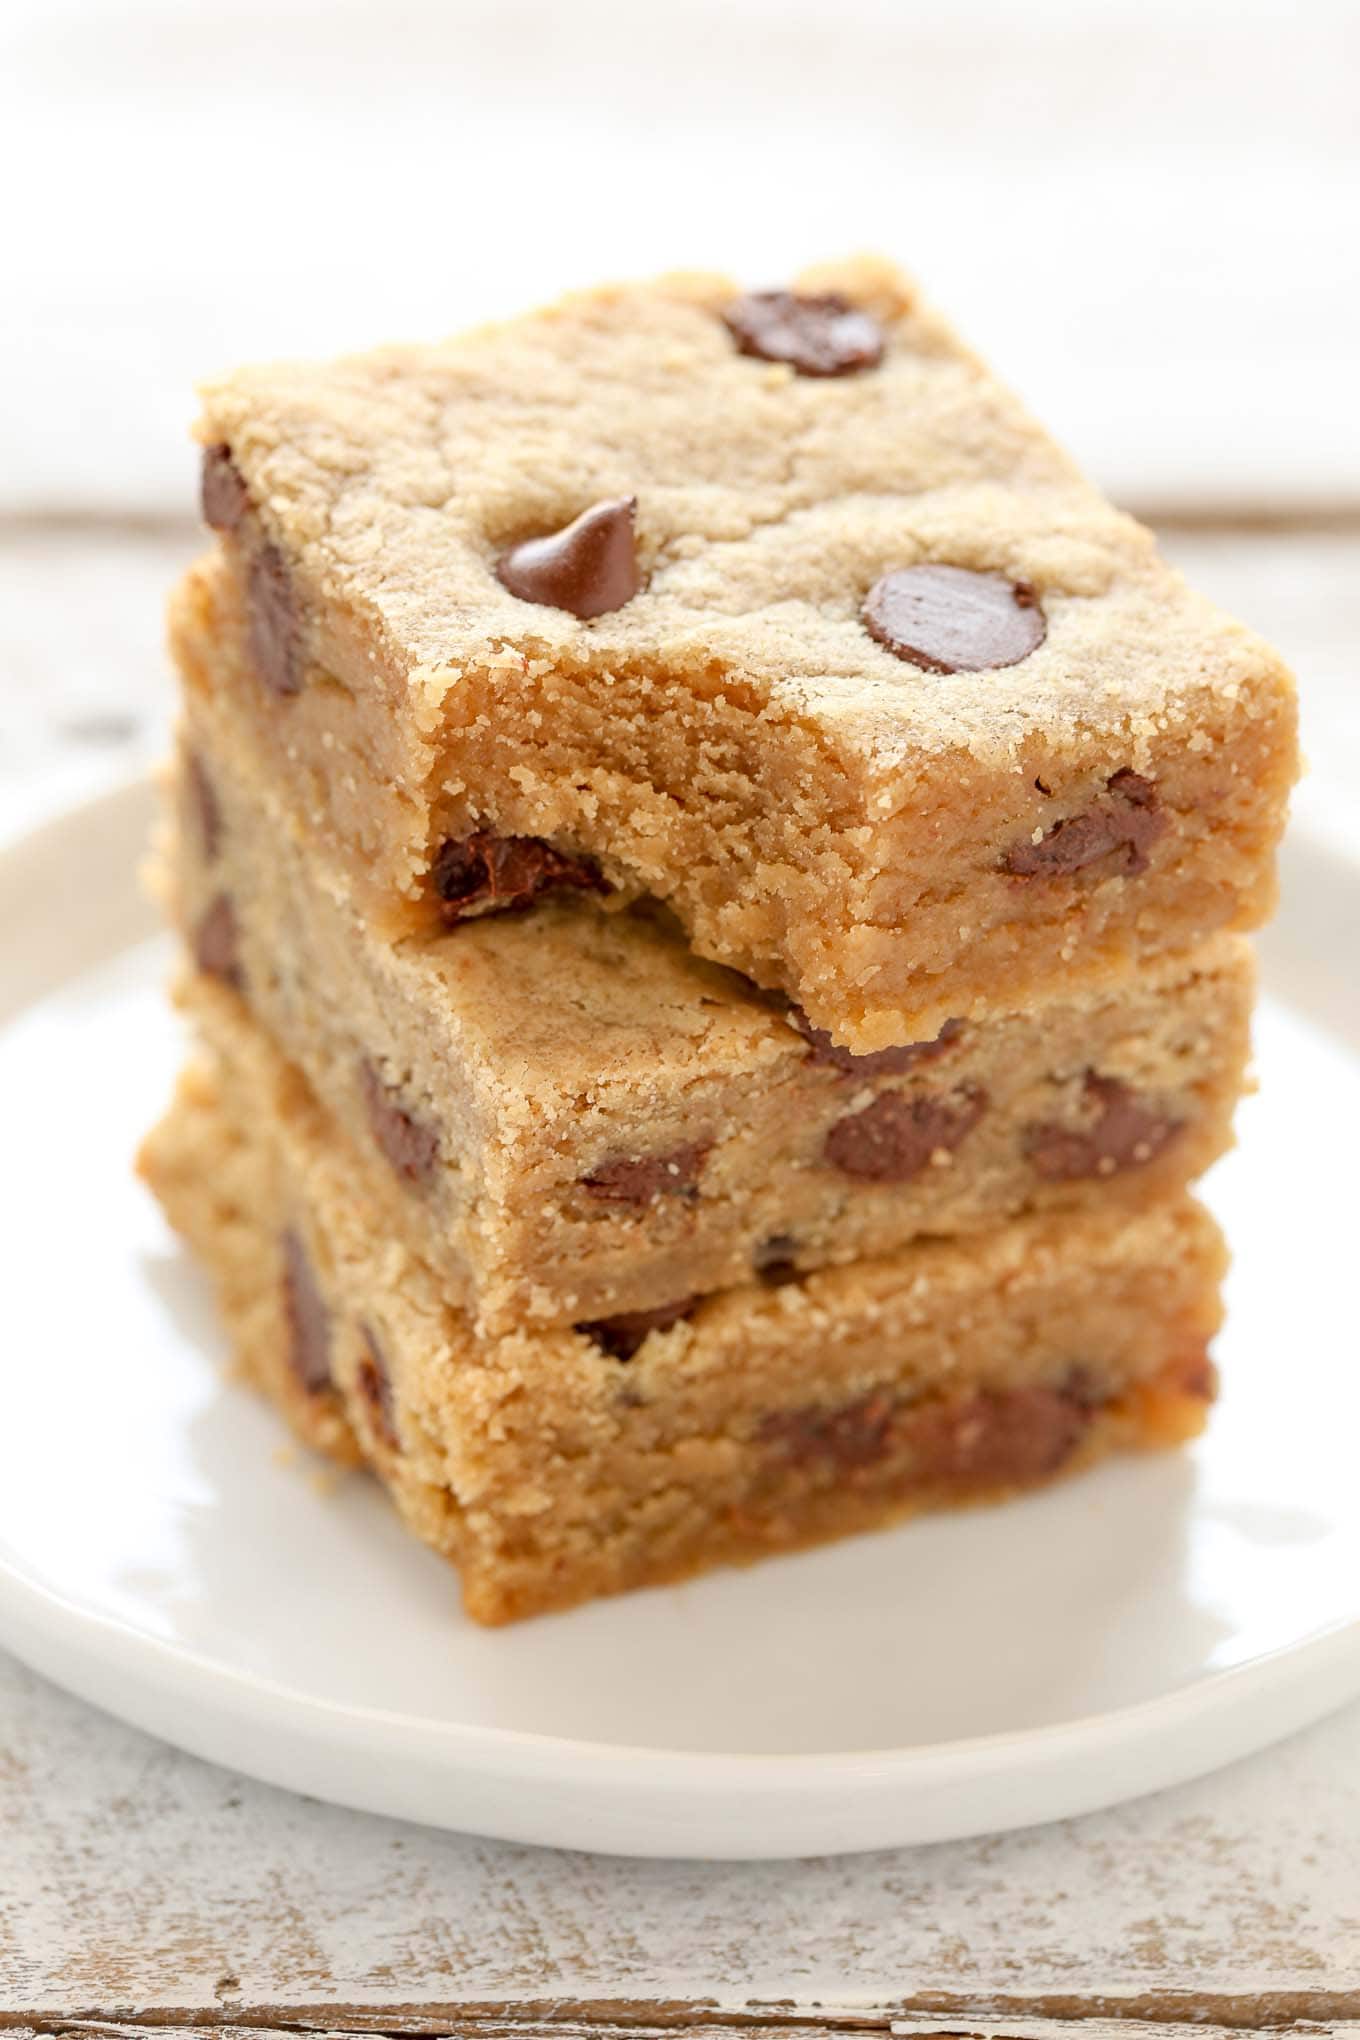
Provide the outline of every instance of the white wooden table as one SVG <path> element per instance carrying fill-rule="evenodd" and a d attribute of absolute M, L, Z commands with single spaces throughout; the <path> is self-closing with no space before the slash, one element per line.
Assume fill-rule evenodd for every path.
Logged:
<path fill-rule="evenodd" d="M 106 1719 L 0 1656 L 0 2031 L 123 2035 L 148 2030 L 506 2035 L 565 2029 L 595 2033 L 967 2033 L 1028 2040 L 1278 2031 L 1360 2035 L 1360 1705 L 1218 1777 L 1101 1815 L 1020 1835 L 858 1858 L 761 1865 L 627 1863 L 449 1837 L 307 1802 L 213 1769 Z M 0 527 L 0 830 L 4 833 L 160 753 L 170 700 L 158 637 L 161 593 L 196 541 L 187 526 L 43 520 Z M 1167 534 L 1171 549 L 1196 579 L 1287 647 L 1299 665 L 1314 773 L 1300 806 L 1311 825 L 1345 837 L 1360 780 L 1360 699 L 1352 649 L 1360 642 L 1360 519 L 1228 529 L 1189 517 Z"/>

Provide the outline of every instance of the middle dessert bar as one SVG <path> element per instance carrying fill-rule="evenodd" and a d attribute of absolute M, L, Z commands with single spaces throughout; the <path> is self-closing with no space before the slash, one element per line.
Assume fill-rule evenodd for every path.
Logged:
<path fill-rule="evenodd" d="M 1252 968 L 1246 945 L 1227 936 L 1100 992 L 1082 991 L 999 1020 L 948 1025 L 936 1040 L 857 1059 L 732 972 L 701 962 L 655 916 L 607 915 L 566 902 L 390 943 L 380 938 L 272 804 L 248 740 L 224 710 L 195 705 L 182 758 L 171 892 L 201 974 L 228 979 L 350 1138 L 387 1218 L 436 1269 L 454 1301 L 489 1328 L 600 1321 L 894 1250 L 921 1235 L 978 1232 L 1023 1213 L 1103 1202 L 1144 1205 L 1191 1180 L 1225 1149 L 1247 1054 Z"/>

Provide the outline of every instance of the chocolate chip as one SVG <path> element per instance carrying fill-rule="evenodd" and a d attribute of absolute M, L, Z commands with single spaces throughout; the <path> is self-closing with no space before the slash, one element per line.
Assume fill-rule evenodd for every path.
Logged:
<path fill-rule="evenodd" d="M 797 1239 L 792 1234 L 776 1234 L 758 1243 L 752 1254 L 753 1269 L 760 1281 L 768 1287 L 782 1286 L 800 1280 L 802 1272 L 796 1263 Z"/>
<path fill-rule="evenodd" d="M 1200 1347 L 1178 1358 L 1168 1370 L 1172 1383 L 1179 1392 L 1188 1396 L 1209 1401 L 1216 1395 L 1218 1384 L 1217 1370 L 1206 1347 Z"/>
<path fill-rule="evenodd" d="M 290 1229 L 281 1238 L 283 1264 L 283 1297 L 289 1341 L 289 1362 L 296 1377 L 306 1391 L 315 1393 L 331 1385 L 329 1313 L 320 1292 L 310 1260 L 299 1234 Z"/>
<path fill-rule="evenodd" d="M 846 1472 L 872 1465 L 886 1456 L 891 1443 L 894 1405 L 889 1392 L 878 1390 L 840 1407 L 813 1406 L 771 1413 L 760 1425 L 760 1442 L 782 1449 L 797 1466 L 824 1463 Z"/>
<path fill-rule="evenodd" d="M 1104 792 L 1086 811 L 1057 822 L 1037 841 L 1025 840 L 1013 845 L 1001 859 L 1001 870 L 1024 879 L 1068 876 L 1109 857 L 1113 872 L 1135 876 L 1148 868 L 1150 850 L 1167 828 L 1155 783 L 1125 767 L 1109 779 Z"/>
<path fill-rule="evenodd" d="M 985 1113 L 988 1095 L 978 1087 L 965 1085 L 944 1096 L 910 1096 L 899 1093 L 884 1093 L 858 1112 L 846 1116 L 832 1126 L 823 1145 L 823 1160 L 845 1173 L 867 1181 L 900 1183 L 910 1180 L 929 1164 L 936 1153 L 955 1151 Z"/>
<path fill-rule="evenodd" d="M 610 1356 L 623 1361 L 631 1360 L 651 1331 L 667 1329 L 686 1318 L 700 1299 L 689 1297 L 678 1302 L 652 1309 L 622 1313 L 609 1318 L 578 1324 L 575 1329 L 587 1335 Z"/>
<path fill-rule="evenodd" d="M 512 595 L 530 603 L 567 610 L 583 620 L 622 608 L 637 593 L 641 584 L 637 565 L 634 528 L 636 497 L 598 501 L 561 530 L 520 543 L 500 558 L 496 566 L 497 577 Z"/>
<path fill-rule="evenodd" d="M 1044 642 L 1047 624 L 1034 592 L 1025 582 L 1013 583 L 1000 574 L 979 572 L 943 564 L 923 564 L 885 574 L 870 590 L 862 606 L 862 620 L 871 635 L 899 658 L 940 675 L 1011 667 L 1026 658 Z"/>
<path fill-rule="evenodd" d="M 899 1074 L 942 1055 L 961 1035 L 964 1023 L 958 1019 L 948 1019 L 933 1040 L 858 1055 L 834 1042 L 828 1031 L 814 1027 L 800 1007 L 792 1004 L 787 1011 L 788 1021 L 810 1045 L 809 1065 L 833 1067 L 841 1072 L 862 1076 Z"/>
<path fill-rule="evenodd" d="M 214 861 L 221 846 L 223 827 L 221 808 L 215 788 L 200 756 L 192 751 L 186 757 L 185 780 L 191 809 L 206 862 Z"/>
<path fill-rule="evenodd" d="M 1151 1162 L 1183 1129 L 1183 1123 L 1151 1107 L 1122 1081 L 1089 1070 L 1084 1077 L 1083 1097 L 1089 1116 L 1086 1125 L 1074 1128 L 1055 1123 L 1036 1124 L 1027 1129 L 1023 1141 L 1024 1153 L 1038 1174 L 1048 1181 L 1070 1181 L 1115 1175 Z"/>
<path fill-rule="evenodd" d="M 640 1156 L 614 1156 L 578 1180 L 589 1195 L 602 1202 L 642 1207 L 665 1195 L 694 1196 L 698 1179 L 712 1144 L 690 1144 L 665 1153 Z"/>
<path fill-rule="evenodd" d="M 731 303 L 723 313 L 724 322 L 742 354 L 786 364 L 805 377 L 838 377 L 878 366 L 884 352 L 884 336 L 878 321 L 838 293 L 798 294 L 783 290 L 749 294 Z"/>
<path fill-rule="evenodd" d="M 249 506 L 249 496 L 245 482 L 233 460 L 229 446 L 224 443 L 205 448 L 202 456 L 200 489 L 201 511 L 204 522 L 214 529 L 229 532 L 236 529 Z"/>
<path fill-rule="evenodd" d="M 365 1349 L 356 1372 L 356 1391 L 367 1408 L 373 1430 L 379 1439 L 389 1450 L 400 1451 L 400 1439 L 396 1428 L 393 1391 L 389 1369 L 380 1345 L 370 1327 L 365 1324 L 360 1328 Z"/>
<path fill-rule="evenodd" d="M 435 859 L 431 873 L 431 883 L 441 903 L 441 917 L 449 926 L 477 914 L 523 911 L 544 893 L 568 889 L 606 893 L 611 889 L 592 859 L 564 853 L 540 838 L 520 836 L 502 837 L 480 830 L 462 839 L 445 841 Z"/>
<path fill-rule="evenodd" d="M 887 1390 L 878 1390 L 840 1407 L 814 1406 L 771 1414 L 760 1427 L 760 1442 L 776 1446 L 800 1467 L 827 1466 L 844 1475 L 872 1467 L 892 1455 L 909 1468 L 912 1486 L 990 1487 L 1022 1484 L 1055 1472 L 1072 1453 L 1096 1412 L 1060 1388 L 1038 1386 L 933 1398 L 914 1405 L 899 1406 Z"/>
<path fill-rule="evenodd" d="M 291 577 L 283 554 L 271 543 L 263 543 L 251 556 L 247 573 L 248 639 L 253 661 L 263 681 L 276 695 L 288 697 L 301 691 L 302 667 L 299 624 Z"/>
<path fill-rule="evenodd" d="M 964 1397 L 938 1398 L 907 1412 L 900 1425 L 902 1447 L 911 1454 L 917 1479 L 924 1485 L 1001 1487 L 1024 1484 L 1055 1473 L 1070 1456 L 1096 1417 L 1096 1408 L 1059 1388 L 1037 1385 L 994 1392 L 980 1391 Z"/>
<path fill-rule="evenodd" d="M 217 895 L 198 922 L 193 935 L 193 956 L 199 970 L 228 984 L 239 991 L 243 989 L 244 977 L 239 951 L 239 927 L 233 902 L 226 893 Z"/>
<path fill-rule="evenodd" d="M 385 1082 L 373 1062 L 364 1058 L 359 1069 L 359 1079 L 370 1128 L 376 1143 L 397 1173 L 413 1183 L 424 1184 L 432 1177 L 439 1155 L 439 1138 L 436 1130 L 406 1111 L 398 1101 L 398 1093 Z"/>

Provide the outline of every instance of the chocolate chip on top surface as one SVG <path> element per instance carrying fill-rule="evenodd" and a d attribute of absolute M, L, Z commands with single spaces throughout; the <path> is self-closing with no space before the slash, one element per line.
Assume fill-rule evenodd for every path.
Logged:
<path fill-rule="evenodd" d="M 839 293 L 802 294 L 786 291 L 770 291 L 745 295 L 727 306 L 722 317 L 740 352 L 768 361 L 788 364 L 799 375 L 828 378 L 852 374 L 878 366 L 884 352 L 884 336 L 878 321 Z"/>
<path fill-rule="evenodd" d="M 511 594 L 530 603 L 566 610 L 584 620 L 623 608 L 642 585 L 637 563 L 635 535 L 636 497 L 598 501 L 561 530 L 522 542 L 503 555 L 496 564 L 496 576 Z"/>
<path fill-rule="evenodd" d="M 868 633 L 900 659 L 939 674 L 993 670 L 1018 664 L 1045 642 L 1047 623 L 1033 590 L 1024 582 L 1012 583 L 1005 576 L 941 564 L 928 563 L 889 572 L 876 581 L 863 602 L 862 617 Z"/>

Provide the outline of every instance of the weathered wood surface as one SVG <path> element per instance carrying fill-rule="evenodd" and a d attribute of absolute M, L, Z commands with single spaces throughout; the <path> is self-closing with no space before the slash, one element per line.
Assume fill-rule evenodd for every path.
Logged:
<path fill-rule="evenodd" d="M 508 2035 L 682 2032 L 703 2040 L 740 2026 L 793 2040 L 837 2030 L 918 2036 L 950 2032 L 1029 2040 L 1278 2030 L 1360 2034 L 1360 1706 L 1218 1777 L 1101 1815 L 1025 1834 L 859 1858 L 753 1865 L 626 1863 L 455 1838 L 322 1806 L 214 1770 L 98 1715 L 0 1655 L 0 2029 L 101 2036 L 190 2031 Z M 160 591 L 195 539 L 178 526 L 94 531 L 56 525 L 0 533 L 0 832 L 157 754 L 170 701 L 159 644 Z M 1304 810 L 1342 828 L 1360 778 L 1360 696 L 1353 665 L 1360 634 L 1360 528 L 1343 522 L 1308 531 L 1175 529 L 1170 547 L 1195 578 L 1288 647 L 1300 668 L 1314 774 Z"/>

